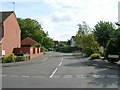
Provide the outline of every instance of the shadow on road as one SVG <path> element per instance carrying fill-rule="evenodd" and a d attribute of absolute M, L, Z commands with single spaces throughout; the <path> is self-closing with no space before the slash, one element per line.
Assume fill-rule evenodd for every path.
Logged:
<path fill-rule="evenodd" d="M 119 80 L 120 80 L 119 76 L 120 78 L 119 71 L 114 71 L 107 68 L 106 69 L 99 71 L 95 73 L 92 74 L 96 75 L 100 75 L 100 77 L 96 78 L 92 78 L 92 79 L 89 83 L 88 81 L 88 85 L 103 86 L 101 87 L 105 88 L 109 86 L 113 87 L 114 88 L 118 88 L 119 86 Z"/>
<path fill-rule="evenodd" d="M 70 63 L 63 66 L 72 67 L 83 67 L 84 70 L 84 67 L 88 67 L 88 71 L 90 69 L 89 66 L 93 66 L 96 70 L 98 72 L 88 73 L 88 75 L 99 75 L 99 77 L 97 78 L 89 78 L 90 80 L 90 82 L 88 82 L 88 87 L 92 85 L 95 86 L 93 85 L 98 86 L 100 86 L 105 88 L 109 86 L 117 88 L 120 87 L 120 65 L 118 64 L 112 64 L 106 61 L 100 60 L 101 59 L 95 60 L 88 60 L 88 58 L 79 58 L 79 62 L 71 63 Z M 76 57 L 72 58 L 73 59 L 78 59 L 78 57 L 74 56 Z"/>

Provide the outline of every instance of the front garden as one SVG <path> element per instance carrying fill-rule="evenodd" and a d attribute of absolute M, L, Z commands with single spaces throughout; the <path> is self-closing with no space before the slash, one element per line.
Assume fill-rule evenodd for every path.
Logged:
<path fill-rule="evenodd" d="M 2 63 L 8 63 L 15 62 L 19 62 L 29 60 L 29 57 L 27 56 L 17 56 L 12 53 L 13 54 L 8 55 L 10 56 L 4 57 L 2 59 Z"/>

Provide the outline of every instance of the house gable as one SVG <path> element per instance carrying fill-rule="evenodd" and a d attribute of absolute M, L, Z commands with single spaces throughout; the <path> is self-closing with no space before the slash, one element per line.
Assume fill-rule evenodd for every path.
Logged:
<path fill-rule="evenodd" d="M 8 56 L 11 52 L 12 54 L 13 49 L 21 46 L 21 42 L 20 44 L 21 40 L 21 31 L 18 23 L 16 17 L 15 13 L 12 11 L 11 12 L 9 11 L 7 12 L 1 12 L 2 14 L 2 18 L 3 16 L 2 21 L 3 29 L 2 27 L 3 31 L 2 34 L 4 34 L 1 42 L 2 44 L 2 50 L 6 51 L 5 52 L 5 56 Z"/>

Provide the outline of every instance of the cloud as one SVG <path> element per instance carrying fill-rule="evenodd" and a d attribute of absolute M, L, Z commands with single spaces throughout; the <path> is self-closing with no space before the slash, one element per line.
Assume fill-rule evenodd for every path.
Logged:
<path fill-rule="evenodd" d="M 65 40 L 70 39 L 70 37 L 76 34 L 77 30 L 78 29 L 77 24 L 83 22 L 81 21 L 86 21 L 87 24 L 92 28 L 94 28 L 94 25 L 101 20 L 108 21 L 112 21 L 113 23 L 118 21 L 118 2 L 119 0 L 82 0 L 23 0 L 25 1 L 19 0 L 14 0 L 15 2 L 40 2 L 38 3 L 32 3 L 31 5 L 28 3 L 21 4 L 22 6 L 19 7 L 17 12 L 17 7 L 20 5 L 17 3 L 16 4 L 16 8 L 17 16 L 21 17 L 30 17 L 35 19 L 41 23 L 45 31 L 49 31 L 48 32 L 50 36 L 51 37 L 56 40 Z M 0 2 L 5 1 L 14 1 L 12 0 L 3 0 Z M 23 12 L 27 12 L 25 13 L 23 15 Z"/>
<path fill-rule="evenodd" d="M 104 2 L 100 0 L 44 0 L 43 2 L 48 4 L 49 6 L 53 8 L 53 12 L 48 15 L 48 16 L 49 17 L 42 21 L 45 23 L 50 23 L 46 25 L 44 25 L 49 32 L 50 30 L 50 34 L 54 39 L 63 40 L 68 39 L 71 37 L 69 36 L 75 35 L 76 32 L 78 27 L 77 28 L 77 24 L 83 22 L 81 21 L 86 21 L 91 28 L 95 28 L 94 27 L 96 23 L 102 20 L 107 21 L 112 21 L 113 23 L 117 21 L 117 16 L 118 14 L 117 9 L 118 1 L 120 0 L 105 0 Z"/>

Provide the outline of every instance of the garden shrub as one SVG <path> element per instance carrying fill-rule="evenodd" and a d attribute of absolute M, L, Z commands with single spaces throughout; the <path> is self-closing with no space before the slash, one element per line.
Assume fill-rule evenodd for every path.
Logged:
<path fill-rule="evenodd" d="M 95 59 L 100 59 L 101 57 L 101 55 L 96 53 L 94 54 L 92 54 L 89 58 L 90 60 Z"/>
<path fill-rule="evenodd" d="M 16 56 L 12 53 L 7 57 L 3 57 L 2 62 L 2 63 L 6 63 L 15 62 Z"/>
<path fill-rule="evenodd" d="M 111 38 L 107 44 L 105 52 L 105 58 L 108 59 L 108 55 L 120 55 L 120 39 L 118 38 L 112 38 L 112 40 Z"/>
<path fill-rule="evenodd" d="M 12 53 L 7 57 L 9 58 L 14 62 L 15 62 L 16 56 L 15 57 L 14 53 Z"/>
<path fill-rule="evenodd" d="M 7 57 L 3 57 L 2 62 L 2 63 L 6 63 L 17 62 L 28 60 L 30 58 L 27 56 L 15 56 L 13 53 L 11 54 Z"/>
<path fill-rule="evenodd" d="M 7 57 L 3 57 L 2 62 L 3 63 L 8 63 L 13 62 L 11 58 Z"/>
<path fill-rule="evenodd" d="M 17 56 L 15 60 L 15 62 L 25 61 L 27 58 L 24 56 Z"/>
<path fill-rule="evenodd" d="M 64 46 L 59 48 L 59 51 L 65 53 L 69 53 L 73 51 L 73 49 L 69 46 L 71 45 L 66 45 Z"/>
<path fill-rule="evenodd" d="M 95 52 L 94 51 L 92 48 L 85 48 L 83 52 L 84 52 L 84 54 L 88 57 Z"/>

